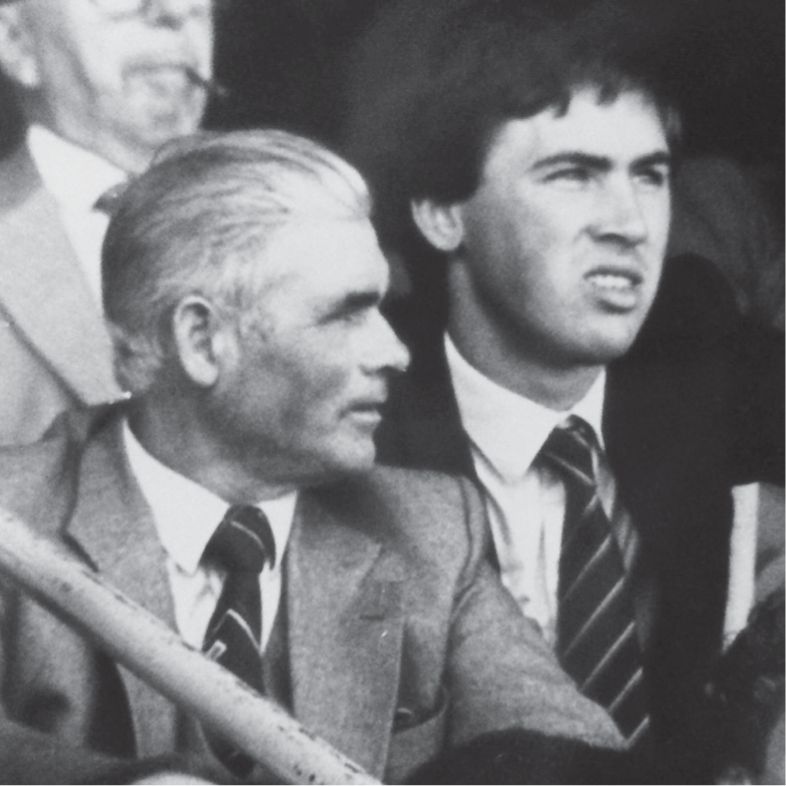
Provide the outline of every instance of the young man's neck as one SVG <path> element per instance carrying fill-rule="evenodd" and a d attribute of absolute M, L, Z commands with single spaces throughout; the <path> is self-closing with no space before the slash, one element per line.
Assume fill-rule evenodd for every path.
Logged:
<path fill-rule="evenodd" d="M 560 368 L 540 362 L 535 357 L 516 352 L 507 351 L 493 336 L 485 335 L 483 326 L 479 325 L 472 330 L 462 330 L 461 326 L 449 322 L 448 331 L 451 339 L 463 358 L 479 372 L 497 384 L 523 397 L 555 411 L 566 411 L 584 398 L 602 371 L 604 366 L 573 366 Z"/>

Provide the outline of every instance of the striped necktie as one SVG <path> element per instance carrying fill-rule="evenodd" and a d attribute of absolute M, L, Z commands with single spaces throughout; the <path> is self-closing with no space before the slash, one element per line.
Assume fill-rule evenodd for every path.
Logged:
<path fill-rule="evenodd" d="M 571 416 L 566 422 L 554 429 L 541 450 L 540 457 L 563 481 L 566 494 L 566 508 L 559 565 L 557 631 L 557 655 L 564 669 L 572 676 L 583 693 L 607 708 L 631 746 L 638 745 L 648 736 L 649 722 L 647 697 L 630 587 L 611 525 L 601 505 L 597 490 L 593 458 L 597 445 L 593 430 L 581 419 Z"/>
<path fill-rule="evenodd" d="M 259 576 L 266 563 L 275 561 L 275 543 L 268 520 L 258 508 L 248 505 L 233 505 L 228 511 L 208 544 L 203 560 L 225 570 L 226 574 L 223 589 L 205 634 L 203 650 L 208 656 L 232 672 L 261 694 L 264 690 L 262 666 L 261 643 L 262 612 Z M 210 745 L 217 757 L 237 776 L 244 777 L 251 771 L 252 763 L 249 758 L 213 735 L 209 735 Z"/>

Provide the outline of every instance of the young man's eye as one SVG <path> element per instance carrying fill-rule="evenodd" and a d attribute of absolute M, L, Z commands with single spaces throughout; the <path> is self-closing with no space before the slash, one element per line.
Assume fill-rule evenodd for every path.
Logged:
<path fill-rule="evenodd" d="M 667 169 L 663 168 L 649 168 L 639 171 L 635 176 L 638 181 L 644 185 L 656 188 L 660 188 L 668 184 L 669 178 L 669 173 Z"/>
<path fill-rule="evenodd" d="M 577 184 L 586 183 L 591 179 L 592 175 L 591 171 L 583 167 L 570 167 L 553 171 L 546 176 L 547 182 L 561 182 Z"/>

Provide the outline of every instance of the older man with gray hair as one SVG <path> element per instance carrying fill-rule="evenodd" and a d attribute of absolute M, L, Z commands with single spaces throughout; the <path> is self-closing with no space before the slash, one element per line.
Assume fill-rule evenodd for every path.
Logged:
<path fill-rule="evenodd" d="M 15 91 L 28 128 L 23 143 L 0 163 L 0 242 L 3 248 L 3 286 L 0 295 L 0 358 L 4 378 L 0 393 L 0 444 L 31 442 L 38 438 L 56 415 L 66 409 L 114 400 L 121 394 L 112 374 L 111 350 L 100 307 L 100 248 L 107 222 L 98 200 L 105 191 L 145 168 L 160 145 L 197 129 L 204 111 L 212 70 L 213 12 L 211 0 L 0 0 L 0 69 Z"/>
<path fill-rule="evenodd" d="M 179 143 L 121 196 L 103 247 L 104 305 L 115 339 L 118 377 L 134 393 L 129 401 L 83 417 L 64 417 L 43 442 L 0 452 L 0 504 L 66 542 L 102 575 L 177 629 L 183 638 L 279 704 L 377 777 L 397 782 L 443 750 L 499 729 L 518 728 L 537 747 L 548 734 L 583 750 L 620 743 L 610 717 L 575 690 L 530 622 L 521 616 L 487 563 L 482 505 L 467 481 L 374 467 L 374 437 L 390 375 L 405 369 L 409 357 L 378 309 L 388 287 L 388 269 L 369 219 L 370 199 L 362 178 L 345 162 L 311 141 L 281 132 L 257 130 Z M 117 667 L 25 596 L 8 591 L 2 636 L 5 721 L 0 736 L 33 726 L 55 742 L 121 756 L 185 752 L 215 756 L 236 777 L 259 777 L 246 758 L 161 696 Z M 18 748 L 4 753 L 14 763 Z"/>

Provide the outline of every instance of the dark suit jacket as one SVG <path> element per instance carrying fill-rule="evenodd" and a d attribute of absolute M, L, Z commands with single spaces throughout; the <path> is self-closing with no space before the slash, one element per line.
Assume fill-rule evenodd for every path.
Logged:
<path fill-rule="evenodd" d="M 521 726 L 598 743 L 616 744 L 616 733 L 606 713 L 578 695 L 534 630 L 518 613 L 485 559 L 485 530 L 481 504 L 470 484 L 443 477 L 384 469 L 301 494 L 286 555 L 283 592 L 292 709 L 298 720 L 377 776 L 396 781 L 449 745 L 459 743 L 491 729 Z M 0 453 L 0 503 L 68 544 L 112 583 L 172 625 L 174 618 L 162 549 L 149 510 L 125 460 L 117 419 L 111 412 L 107 421 L 91 425 L 87 441 L 73 430 L 60 431 L 41 443 Z M 55 734 L 58 740 L 117 754 L 155 755 L 182 749 L 187 726 L 175 707 L 136 678 L 114 665 L 33 601 L 10 590 L 2 598 L 2 681 L 5 724 L 0 724 L 0 742 L 24 724 Z"/>
<path fill-rule="evenodd" d="M 31 442 L 39 438 L 57 415 L 66 409 L 112 401 L 121 395 L 113 374 L 111 344 L 102 316 L 89 289 L 61 222 L 57 204 L 44 188 L 26 147 L 22 147 L 0 162 L 0 356 L 2 379 L 0 386 L 0 445 Z"/>
<path fill-rule="evenodd" d="M 683 256 L 669 261 L 653 312 L 630 353 L 609 366 L 603 426 L 608 456 L 623 498 L 641 534 L 641 547 L 632 573 L 640 631 L 650 676 L 656 738 L 671 746 L 681 738 L 685 720 L 720 643 L 727 586 L 732 485 L 762 480 L 783 484 L 783 336 L 740 322 L 726 284 L 704 260 Z M 394 386 L 386 420 L 377 434 L 380 461 L 407 467 L 436 469 L 475 477 L 468 440 L 462 429 L 444 355 L 441 328 L 408 325 L 408 335 L 417 337 L 410 372 Z"/>

